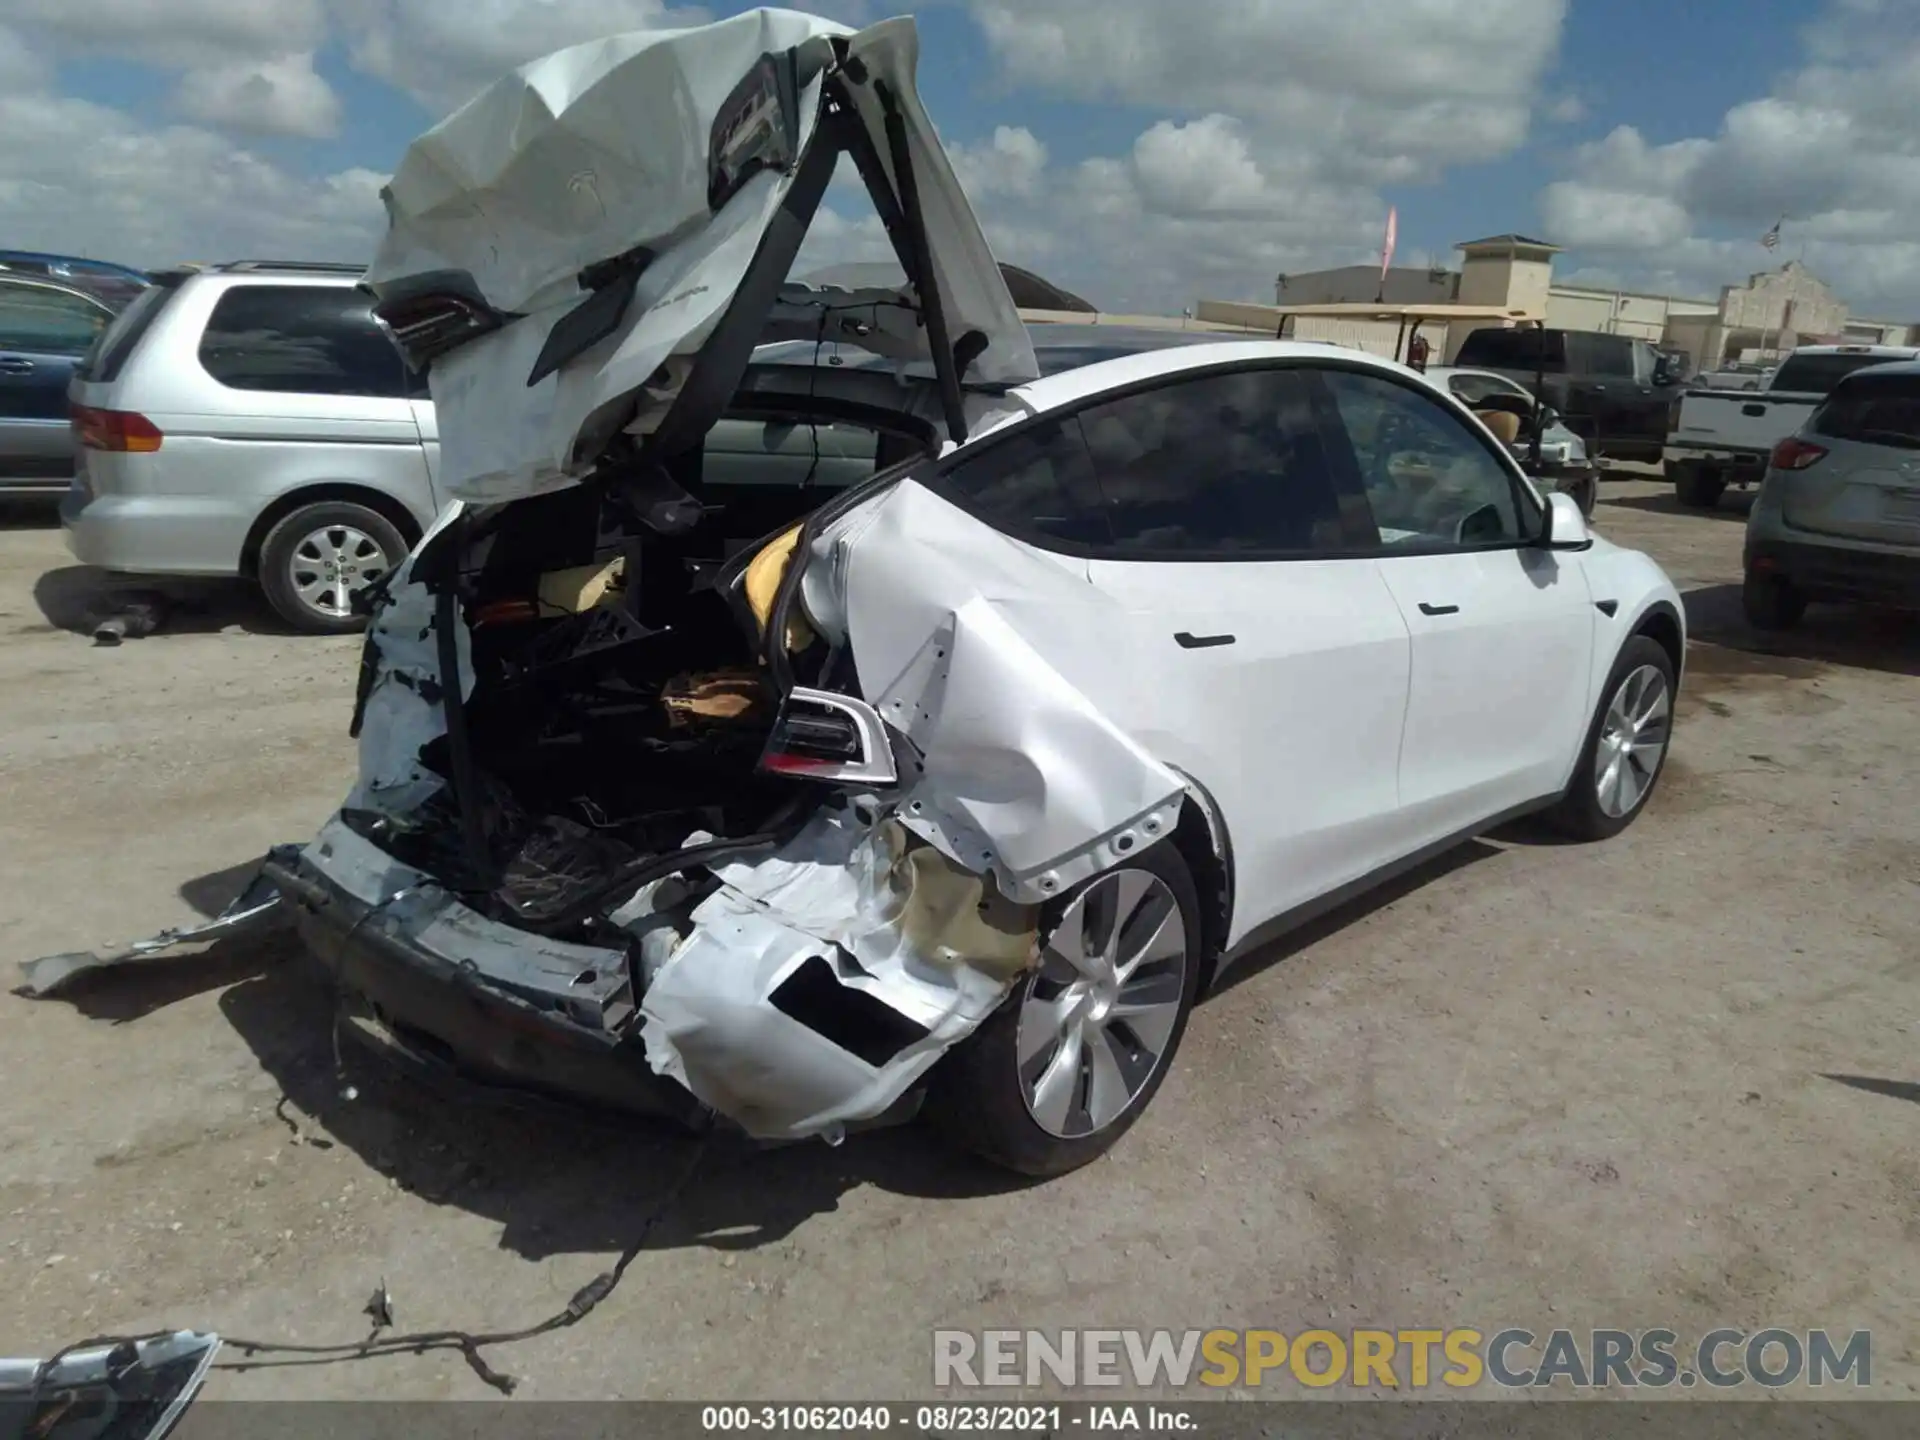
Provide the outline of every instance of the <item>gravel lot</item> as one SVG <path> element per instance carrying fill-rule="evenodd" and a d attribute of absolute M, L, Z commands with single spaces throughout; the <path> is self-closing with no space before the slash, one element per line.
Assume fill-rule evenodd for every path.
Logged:
<path fill-rule="evenodd" d="M 582 1326 L 491 1353 L 531 1397 L 908 1397 L 928 1390 L 933 1327 L 1413 1326 L 1871 1328 L 1877 1393 L 1904 1396 L 1920 1386 L 1920 1012 L 1920 625 L 1818 609 L 1786 643 L 1763 645 L 1738 620 L 1739 498 L 1714 516 L 1677 511 L 1662 486 L 1615 478 L 1603 489 L 1599 528 L 1658 556 L 1687 595 L 1696 637 L 1672 764 L 1648 815 L 1615 843 L 1567 848 L 1525 830 L 1475 844 L 1279 947 L 1198 1012 L 1170 1083 L 1115 1156 L 1034 1190 L 947 1156 L 915 1130 L 762 1153 L 719 1147 L 660 1220 L 620 1289 Z M 253 942 L 44 1002 L 0 998 L 0 1354 L 36 1354 L 91 1333 L 178 1324 L 309 1342 L 359 1339 L 367 1294 L 384 1278 L 401 1328 L 511 1329 L 547 1316 L 644 1228 L 688 1166 L 689 1142 L 636 1128 L 504 1115 L 368 1077 L 350 1101 L 335 1082 L 324 992 L 288 947 Z M 357 641 L 286 637 L 245 596 L 210 591 L 155 637 L 97 650 L 84 633 L 98 591 L 43 513 L 11 512 L 0 527 L 0 961 L 123 941 L 216 909 L 269 843 L 306 837 L 346 790 L 353 758 L 345 730 Z M 487 1397 L 457 1353 L 216 1375 L 209 1395 Z"/>

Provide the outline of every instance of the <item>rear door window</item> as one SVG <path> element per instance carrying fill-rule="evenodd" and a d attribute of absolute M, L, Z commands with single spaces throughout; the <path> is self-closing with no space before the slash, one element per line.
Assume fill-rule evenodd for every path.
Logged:
<path fill-rule="evenodd" d="M 1078 416 L 1108 517 L 1113 559 L 1284 559 L 1344 554 L 1372 542 L 1352 528 L 1358 513 L 1341 505 L 1307 379 L 1296 369 L 1271 368 L 1234 371 L 1180 380 L 1084 410 Z"/>
<path fill-rule="evenodd" d="M 981 449 L 943 472 L 931 487 L 983 522 L 1011 536 L 1042 546 L 1100 547 L 1110 542 L 1111 534 L 1090 457 L 1077 420 L 1069 417 L 1039 421 Z"/>
<path fill-rule="evenodd" d="M 216 303 L 199 346 L 199 362 L 214 379 L 231 388 L 261 392 L 321 394 L 374 398 L 402 398 L 409 390 L 400 351 L 373 317 L 369 297 L 346 286 L 241 285 L 227 290 Z"/>
<path fill-rule="evenodd" d="M 1835 439 L 1875 444 L 1910 450 L 1920 450 L 1920 375 L 1878 376 L 1860 375 L 1837 389 L 1817 414 L 1812 425 L 1815 433 Z"/>
<path fill-rule="evenodd" d="M 1856 371 L 1872 365 L 1888 363 L 1888 357 L 1858 354 L 1828 353 L 1791 355 L 1780 368 L 1769 388 L 1775 391 L 1811 394 L 1825 394 L 1832 390 L 1842 379 Z"/>
<path fill-rule="evenodd" d="M 1470 333 L 1457 356 L 1456 363 L 1463 366 L 1487 366 L 1505 369 L 1543 370 L 1547 373 L 1560 373 L 1566 369 L 1566 335 L 1561 331 L 1509 328 L 1486 328 Z"/>
<path fill-rule="evenodd" d="M 105 308 L 86 298 L 55 289 L 33 285 L 0 283 L 0 350 L 55 356 L 83 356 L 90 350 L 110 319 Z"/>
<path fill-rule="evenodd" d="M 1479 405 L 1490 396 L 1503 396 L 1521 399 L 1531 405 L 1533 397 L 1525 389 L 1514 382 L 1498 376 L 1457 374 L 1448 378 L 1447 383 L 1452 394 L 1471 408 Z"/>

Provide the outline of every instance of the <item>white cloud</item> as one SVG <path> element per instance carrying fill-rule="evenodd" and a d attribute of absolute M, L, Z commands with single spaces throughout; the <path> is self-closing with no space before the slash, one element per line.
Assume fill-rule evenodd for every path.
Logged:
<path fill-rule="evenodd" d="M 189 69 L 310 50 L 319 44 L 327 29 L 323 0 L 83 0 L 9 0 L 10 22 L 42 36 L 56 48 L 118 55 L 167 68 Z"/>
<path fill-rule="evenodd" d="M 212 130 L 185 124 L 154 129 L 119 111 L 76 98 L 29 94 L 0 94 L 0 133 L 8 137 L 0 161 L 0 231 L 18 246 L 84 254 L 142 265 L 242 257 L 366 260 L 384 219 L 377 196 L 385 177 L 366 169 L 351 169 L 315 179 L 299 175 L 268 161 Z"/>
<path fill-rule="evenodd" d="M 356 68 L 405 90 L 437 115 L 452 110 L 484 86 L 521 64 L 571 44 L 633 30 L 701 24 L 711 17 L 697 6 L 670 6 L 665 0 L 331 0 Z"/>
<path fill-rule="evenodd" d="M 192 119 L 244 132 L 323 138 L 337 133 L 342 108 L 337 95 L 314 70 L 311 51 L 260 61 L 245 61 L 189 71 L 175 90 L 175 106 Z"/>
<path fill-rule="evenodd" d="M 1083 98 L 1120 101 L 1182 113 L 1217 112 L 1237 116 L 1256 126 L 1311 127 L 1325 150 L 1350 149 L 1361 166 L 1400 169 L 1408 161 L 1489 158 L 1523 140 L 1539 79 L 1556 54 L 1565 0 L 1243 0 L 1236 3 L 1170 4 L 1165 0 L 976 0 L 973 9 L 1003 70 L 1011 80 Z"/>
<path fill-rule="evenodd" d="M 1729 108 L 1715 133 L 1656 145 L 1627 125 L 1574 154 L 1570 176 L 1547 186 L 1540 196 L 1541 217 L 1550 237 L 1579 251 L 1579 259 L 1646 284 L 1659 275 L 1706 295 L 1756 269 L 1801 255 L 1858 312 L 1920 318 L 1920 34 L 1912 0 L 1835 0 L 1805 35 L 1805 63 L 1761 95 Z M 1770 256 L 1754 242 L 1784 215 L 1781 249 Z"/>
<path fill-rule="evenodd" d="M 1376 257 L 1387 204 L 1381 188 L 1437 183 L 1450 165 L 1498 158 L 1524 141 L 1564 20 L 1565 0 L 1244 0 L 1231 4 L 1173 5 L 1164 0 L 971 0 L 1005 80 L 1066 97 L 1158 108 L 1166 117 L 1146 128 L 1126 151 L 1047 170 L 1016 198 L 968 184 L 1002 257 L 1034 268 L 1110 307 L 1177 309 L 1202 295 L 1256 297 L 1270 294 L 1274 274 Z"/>
<path fill-rule="evenodd" d="M 997 126 L 990 141 L 977 144 L 951 146 L 948 154 L 961 185 L 970 198 L 998 195 L 1033 196 L 1048 163 L 1048 148 L 1027 128 L 1002 126 Z"/>

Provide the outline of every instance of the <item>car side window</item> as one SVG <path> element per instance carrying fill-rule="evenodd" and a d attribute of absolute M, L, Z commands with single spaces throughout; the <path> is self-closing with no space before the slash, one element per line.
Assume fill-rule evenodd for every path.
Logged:
<path fill-rule="evenodd" d="M 230 388 L 277 393 L 326 394 L 373 398 L 404 398 L 410 389 L 399 349 L 372 316 L 370 299 L 359 291 L 342 286 L 295 286 L 242 285 L 227 290 L 216 303 L 199 346 L 200 363 L 214 379 Z"/>
<path fill-rule="evenodd" d="M 1385 551 L 1466 549 L 1517 545 L 1528 539 L 1533 517 L 1523 506 L 1518 485 L 1483 437 L 1475 434 L 1459 416 L 1435 398 L 1387 377 L 1355 370 L 1331 369 L 1322 372 L 1326 389 L 1364 490 Z"/>
<path fill-rule="evenodd" d="M 880 436 L 874 429 L 849 423 L 795 416 L 723 416 L 709 430 L 703 442 L 701 476 L 704 485 L 843 489 L 872 477 L 878 467 Z"/>
<path fill-rule="evenodd" d="M 988 525 L 1009 534 L 1044 546 L 1055 540 L 1079 547 L 1108 545 L 1112 535 L 1080 425 L 1074 417 L 1043 419 L 1001 439 L 984 442 L 979 452 L 946 469 L 932 486 Z"/>
<path fill-rule="evenodd" d="M 78 296 L 33 285 L 0 284 L 0 349 L 44 355 L 85 356 L 110 319 L 104 309 Z"/>
<path fill-rule="evenodd" d="M 1471 408 L 1478 406 L 1492 394 L 1531 400 L 1529 393 L 1516 384 L 1495 376 L 1458 375 L 1449 378 L 1449 387 L 1453 395 Z"/>
<path fill-rule="evenodd" d="M 1296 368 L 1268 368 L 1226 372 L 1180 380 L 1083 410 L 1078 416 L 1106 511 L 1115 558 L 1281 558 L 1346 553 L 1371 545 L 1372 537 L 1354 531 L 1363 522 L 1357 505 L 1342 507 L 1320 429 L 1315 422 L 1311 389 Z"/>

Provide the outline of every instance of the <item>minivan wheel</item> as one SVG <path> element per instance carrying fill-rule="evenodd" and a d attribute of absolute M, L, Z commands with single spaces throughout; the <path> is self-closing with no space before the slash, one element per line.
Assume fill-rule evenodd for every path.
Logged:
<path fill-rule="evenodd" d="M 1749 571 L 1745 575 L 1742 590 L 1742 605 L 1747 620 L 1758 631 L 1783 631 L 1795 627 L 1803 617 L 1807 602 L 1805 596 L 1784 576 L 1759 574 Z"/>
<path fill-rule="evenodd" d="M 1586 736 L 1583 751 L 1568 789 L 1547 816 L 1551 824 L 1577 839 L 1606 840 L 1626 829 L 1644 808 L 1663 770 L 1671 739 L 1675 687 L 1674 666 L 1663 646 L 1641 634 L 1626 641 L 1610 673 Z"/>
<path fill-rule="evenodd" d="M 1041 963 L 1018 983 L 998 1010 L 941 1062 L 933 1075 L 927 1117 L 958 1144 L 1003 1167 L 1035 1177 L 1057 1176 L 1083 1166 L 1108 1151 L 1137 1120 L 1162 1084 L 1185 1029 L 1201 978 L 1203 930 L 1195 887 L 1185 862 L 1171 843 L 1164 842 L 1087 881 L 1045 910 Z"/>
<path fill-rule="evenodd" d="M 351 599 L 403 560 L 409 547 L 393 523 L 369 507 L 346 501 L 324 501 L 300 507 L 279 520 L 263 539 L 258 580 L 273 610 L 292 627 L 307 633 L 346 634 L 364 628 L 366 616 L 354 612 Z"/>

